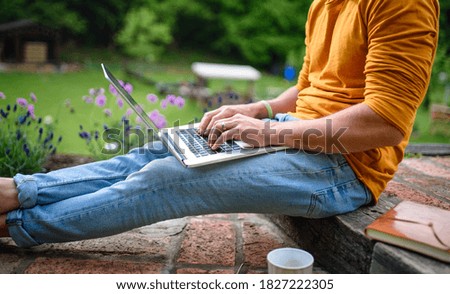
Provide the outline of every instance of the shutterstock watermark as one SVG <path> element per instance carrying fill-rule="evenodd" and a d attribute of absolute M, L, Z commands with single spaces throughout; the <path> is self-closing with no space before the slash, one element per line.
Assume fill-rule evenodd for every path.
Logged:
<path fill-rule="evenodd" d="M 272 143 L 276 142 L 276 145 L 283 145 L 288 144 L 293 145 L 291 149 L 297 149 L 301 152 L 307 152 L 310 154 L 333 153 L 341 153 L 345 154 L 349 152 L 342 143 L 341 138 L 349 127 L 341 127 L 335 130 L 331 119 L 326 119 L 324 129 L 317 129 L 313 128 L 307 129 L 300 134 L 296 133 L 294 129 L 283 129 L 278 131 L 272 127 L 270 121 L 264 123 L 264 129 L 247 129 L 239 132 L 238 137 L 249 146 L 259 146 L 263 141 L 265 146 L 260 148 L 274 149 Z M 105 143 L 101 153 L 111 155 L 118 155 L 127 153 L 131 147 L 145 146 L 159 152 L 166 150 L 162 144 L 154 144 L 161 140 L 153 129 L 144 129 L 140 127 L 136 127 L 130 128 L 128 124 L 124 123 L 121 128 L 109 128 L 103 131 L 101 138 Z M 180 122 L 176 121 L 171 129 L 169 134 L 172 139 L 174 144 L 180 147 L 179 151 L 184 154 L 185 150 L 180 146 L 192 146 L 196 145 L 194 137 L 186 136 L 182 130 L 186 127 L 180 128 Z M 203 137 L 204 142 L 213 141 L 221 135 L 220 131 L 213 131 L 209 138 Z M 217 150 L 219 152 L 242 152 L 238 149 L 224 148 Z M 244 148 L 246 153 L 257 152 L 257 149 L 248 148 Z M 188 129 L 194 129 L 194 122 L 188 123 Z"/>
<path fill-rule="evenodd" d="M 101 151 L 102 154 L 113 155 L 120 155 L 125 154 L 131 149 L 135 147 L 140 147 L 146 144 L 151 144 L 157 140 L 157 134 L 151 129 L 144 129 L 138 126 L 136 127 L 130 127 L 128 123 L 123 122 L 121 128 L 108 128 L 103 131 L 101 135 L 104 145 Z"/>
<path fill-rule="evenodd" d="M 340 127 L 335 132 L 331 119 L 326 119 L 325 132 L 324 134 L 322 130 L 312 128 L 307 130 L 302 134 L 301 145 L 311 153 L 319 154 L 322 153 L 340 153 L 345 154 L 349 153 L 345 147 L 341 142 L 340 139 L 344 133 L 348 130 L 348 127 Z M 322 141 L 322 137 L 324 145 L 313 144 L 312 141 Z"/>

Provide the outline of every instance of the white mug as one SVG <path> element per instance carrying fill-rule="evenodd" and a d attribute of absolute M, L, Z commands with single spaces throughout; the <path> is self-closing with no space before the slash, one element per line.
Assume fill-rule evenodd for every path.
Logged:
<path fill-rule="evenodd" d="M 300 249 L 294 248 L 280 248 L 273 250 L 267 255 L 268 269 L 268 274 L 312 274 L 313 268 L 314 259 L 312 255 L 306 251 Z"/>

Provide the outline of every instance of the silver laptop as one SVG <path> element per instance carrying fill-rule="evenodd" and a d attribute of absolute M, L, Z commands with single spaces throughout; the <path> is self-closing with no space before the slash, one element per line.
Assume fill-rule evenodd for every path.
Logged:
<path fill-rule="evenodd" d="M 104 64 L 101 64 L 106 79 L 111 83 L 139 117 L 140 117 L 147 128 L 151 129 L 166 146 L 171 153 L 186 167 L 196 167 L 221 162 L 252 156 L 263 154 L 288 148 L 283 146 L 254 148 L 241 141 L 230 141 L 222 144 L 218 150 L 212 150 L 207 143 L 207 138 L 202 136 L 197 133 L 197 128 L 198 124 L 190 124 L 169 128 L 159 129 L 142 108 L 120 84 Z"/>

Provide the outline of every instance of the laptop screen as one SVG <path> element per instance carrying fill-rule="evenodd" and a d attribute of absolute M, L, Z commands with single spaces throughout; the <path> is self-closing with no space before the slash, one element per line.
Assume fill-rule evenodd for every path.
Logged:
<path fill-rule="evenodd" d="M 131 96 L 120 84 L 119 82 L 112 74 L 104 64 L 101 64 L 105 77 L 116 89 L 119 93 L 127 102 L 136 114 L 140 117 L 147 127 L 151 129 L 157 133 L 158 129 L 151 119 L 148 116 L 142 108 Z"/>

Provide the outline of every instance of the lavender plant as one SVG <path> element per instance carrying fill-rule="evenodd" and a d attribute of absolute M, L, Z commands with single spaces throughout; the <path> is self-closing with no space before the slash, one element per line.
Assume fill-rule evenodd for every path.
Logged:
<path fill-rule="evenodd" d="M 0 109 L 0 176 L 11 177 L 18 173 L 28 174 L 32 173 L 45 171 L 43 166 L 49 155 L 56 153 L 57 145 L 63 140 L 60 135 L 57 139 L 54 133 L 52 123 L 35 115 L 35 106 L 37 102 L 36 94 L 30 93 L 30 100 L 23 98 L 17 98 L 14 104 L 7 104 L 6 107 Z M 0 99 L 6 100 L 6 95 L 0 91 Z"/>
<path fill-rule="evenodd" d="M 86 129 L 84 125 L 80 125 L 78 136 L 85 141 L 92 156 L 96 160 L 103 160 L 119 154 L 124 154 L 134 147 L 142 146 L 153 138 L 153 134 L 147 132 L 147 129 L 140 118 L 135 114 L 131 108 L 127 108 L 125 103 L 120 95 L 111 84 L 108 89 L 109 94 L 108 97 L 104 88 L 94 88 L 90 89 L 88 94 L 82 97 L 83 101 L 87 104 L 92 106 L 93 113 L 91 116 L 94 121 L 94 129 Z M 157 95 L 151 93 L 146 96 L 147 105 L 140 105 L 141 109 L 151 108 L 153 110 L 145 114 L 155 123 L 158 128 L 163 128 L 167 126 L 167 118 L 157 108 L 159 102 L 159 107 L 162 111 L 170 107 L 177 107 L 181 109 L 185 106 L 185 101 L 183 97 L 174 95 L 167 95 L 164 99 L 160 99 Z M 132 84 L 121 81 L 119 81 L 126 91 L 130 94 L 134 91 Z M 120 119 L 113 119 L 121 115 Z M 112 115 L 118 113 L 120 115 Z"/>

